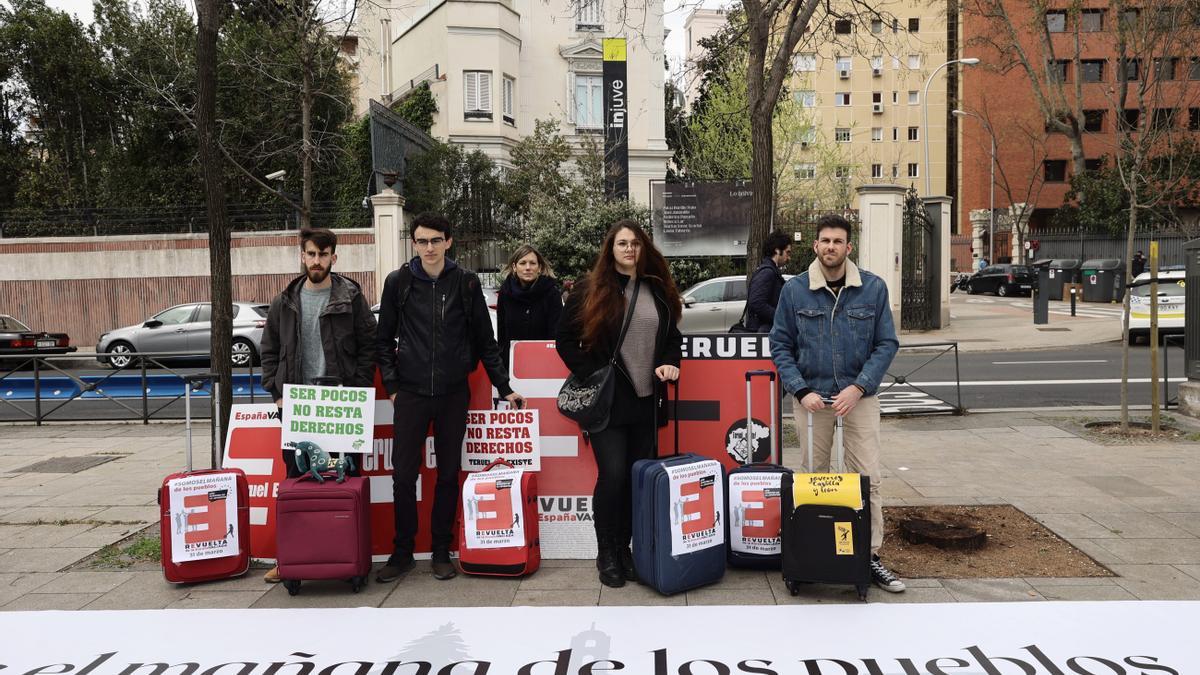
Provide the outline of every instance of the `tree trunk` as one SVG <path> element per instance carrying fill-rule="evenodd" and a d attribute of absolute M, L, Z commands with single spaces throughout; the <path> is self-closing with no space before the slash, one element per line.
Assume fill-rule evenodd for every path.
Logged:
<path fill-rule="evenodd" d="M 752 202 L 752 213 L 747 246 L 747 258 L 746 262 L 747 274 L 751 273 L 758 263 L 757 254 L 770 231 L 773 223 L 774 189 L 772 106 L 752 105 L 751 120 L 752 150 L 751 181 L 753 191 Z"/>
<path fill-rule="evenodd" d="M 198 36 L 196 54 L 197 81 L 198 85 L 196 108 L 199 159 L 202 168 L 209 233 L 211 324 L 210 356 L 212 369 L 215 374 L 214 390 L 218 395 L 219 404 L 214 410 L 211 466 L 220 466 L 230 407 L 231 378 L 232 302 L 230 248 L 230 225 L 227 217 L 223 161 L 216 138 L 217 47 L 221 16 L 221 0 L 197 0 Z"/>
<path fill-rule="evenodd" d="M 303 75 L 301 109 L 302 115 L 302 193 L 301 228 L 311 228 L 313 171 L 313 153 L 314 149 L 311 126 L 313 101 L 312 82 L 312 68 L 307 61 L 303 63 Z"/>
<path fill-rule="evenodd" d="M 1138 200 L 1137 183 L 1137 173 L 1135 168 L 1129 175 L 1129 212 L 1125 254 L 1126 267 L 1124 271 L 1126 282 L 1123 297 L 1121 385 L 1120 390 L 1121 412 L 1121 433 L 1128 433 L 1129 427 L 1129 410 L 1128 406 L 1130 345 L 1129 341 L 1130 283 L 1132 274 L 1132 261 L 1137 220 L 1137 204 Z"/>

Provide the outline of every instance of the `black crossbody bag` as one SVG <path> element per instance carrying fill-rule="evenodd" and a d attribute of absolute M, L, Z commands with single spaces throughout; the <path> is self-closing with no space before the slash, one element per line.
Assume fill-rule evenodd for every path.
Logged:
<path fill-rule="evenodd" d="M 619 338 L 609 362 L 586 377 L 580 377 L 572 372 L 568 377 L 560 389 L 557 399 L 558 410 L 566 417 L 578 423 L 583 430 L 589 432 L 601 430 L 607 427 L 613 401 L 617 360 L 640 293 L 640 278 L 635 283 L 633 295 L 625 315 Z"/>

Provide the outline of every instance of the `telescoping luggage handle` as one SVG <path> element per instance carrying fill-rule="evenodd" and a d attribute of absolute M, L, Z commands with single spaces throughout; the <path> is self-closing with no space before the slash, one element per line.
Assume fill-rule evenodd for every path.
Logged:
<path fill-rule="evenodd" d="M 831 470 L 837 473 L 845 472 L 844 451 L 844 422 L 842 416 L 835 416 L 836 422 L 835 426 L 834 451 L 831 456 Z M 808 414 L 807 441 L 807 468 L 810 473 L 816 473 L 813 455 L 813 414 L 810 410 Z M 832 406 L 833 398 L 822 398 L 822 402 Z"/>
<path fill-rule="evenodd" d="M 679 427 L 679 380 L 677 379 L 666 383 L 674 389 L 671 414 L 673 425 L 674 449 L 672 457 L 679 456 L 680 452 Z M 658 409 L 657 402 L 655 402 L 653 413 L 654 425 L 654 440 L 653 457 L 659 457 L 658 438 L 658 427 L 657 415 Z"/>
<path fill-rule="evenodd" d="M 192 424 L 191 403 L 191 393 L 193 389 L 199 389 L 203 383 L 213 381 L 215 388 L 216 374 L 211 372 L 187 374 L 181 376 L 185 384 L 185 417 L 186 439 L 186 464 L 188 473 L 193 472 Z"/>
<path fill-rule="evenodd" d="M 751 388 L 752 380 L 757 377 L 768 377 L 770 385 L 770 397 L 769 442 L 768 463 L 779 463 L 779 458 L 776 451 L 777 435 L 776 389 L 775 385 L 777 374 L 772 370 L 750 370 L 745 373 L 746 385 L 746 403 L 747 411 L 745 432 L 746 452 L 746 459 L 743 465 L 753 464 L 753 449 L 755 445 L 753 435 L 753 420 L 751 406 Z"/>

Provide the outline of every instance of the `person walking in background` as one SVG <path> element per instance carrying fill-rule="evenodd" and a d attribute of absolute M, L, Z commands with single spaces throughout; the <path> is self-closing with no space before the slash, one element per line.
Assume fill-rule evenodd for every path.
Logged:
<path fill-rule="evenodd" d="M 906 590 L 903 582 L 884 566 L 877 553 L 883 542 L 884 525 L 880 489 L 880 408 L 876 392 L 899 347 L 884 281 L 870 272 L 860 270 L 847 256 L 852 250 L 850 224 L 839 215 L 826 215 L 819 220 L 814 250 L 817 256 L 806 272 L 785 283 L 770 335 L 772 356 L 783 385 L 806 412 L 793 415 L 798 438 L 807 437 L 808 413 L 813 418 L 813 470 L 829 466 L 836 416 L 844 419 L 845 458 L 848 470 L 866 475 L 869 479 L 871 520 L 872 582 L 891 593 Z"/>
<path fill-rule="evenodd" d="M 588 430 L 598 472 L 593 501 L 594 519 L 598 550 L 597 566 L 601 583 L 615 588 L 636 577 L 630 543 L 632 532 L 631 468 L 635 461 L 655 455 L 658 426 L 666 424 L 666 414 L 657 414 L 656 405 L 665 410 L 665 382 L 678 380 L 683 340 L 678 328 L 683 305 L 664 256 L 653 245 L 640 225 L 630 220 L 620 220 L 609 228 L 592 271 L 579 281 L 568 298 L 557 332 L 556 348 L 563 361 L 574 375 L 585 378 L 617 357 L 613 399 L 607 427 Z M 626 314 L 630 315 L 624 339 L 619 339 Z"/>
<path fill-rule="evenodd" d="M 1142 251 L 1138 250 L 1135 254 L 1131 261 L 1131 267 L 1132 277 L 1135 279 L 1145 271 L 1146 264 L 1146 260 Z"/>
<path fill-rule="evenodd" d="M 776 307 L 784 282 L 782 266 L 790 260 L 791 250 L 791 241 L 785 233 L 777 231 L 768 235 L 762 246 L 762 260 L 751 277 L 748 289 L 745 326 L 750 332 L 765 333 L 769 332 L 773 324 Z"/>
<path fill-rule="evenodd" d="M 498 342 L 502 359 L 509 364 L 511 342 L 522 340 L 549 340 L 554 338 L 563 306 L 562 297 L 552 267 L 536 249 L 529 245 L 521 245 L 511 256 L 505 270 L 506 275 L 498 292 L 497 311 Z"/>

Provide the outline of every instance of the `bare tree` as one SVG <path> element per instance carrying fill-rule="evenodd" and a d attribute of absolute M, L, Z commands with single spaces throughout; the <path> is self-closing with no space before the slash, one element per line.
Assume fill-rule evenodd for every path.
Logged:
<path fill-rule="evenodd" d="M 196 0 L 198 26 L 196 56 L 197 82 L 196 123 L 200 161 L 205 183 L 204 189 L 209 227 L 210 281 L 212 310 L 211 325 L 210 360 L 216 375 L 214 386 L 219 393 L 219 407 L 214 410 L 214 428 L 225 429 L 229 418 L 232 366 L 231 356 L 232 330 L 232 285 L 230 255 L 231 230 L 226 207 L 224 164 L 216 137 L 217 67 L 217 46 L 223 8 L 221 0 Z M 212 467 L 219 466 L 225 437 L 217 432 L 212 443 Z"/>

